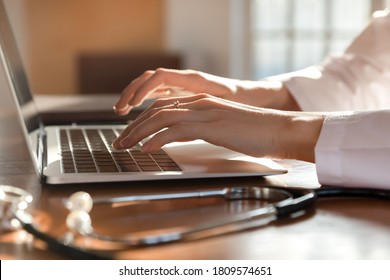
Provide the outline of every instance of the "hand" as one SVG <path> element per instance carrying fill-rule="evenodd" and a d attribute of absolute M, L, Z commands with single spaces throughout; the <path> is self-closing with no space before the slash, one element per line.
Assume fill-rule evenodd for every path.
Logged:
<path fill-rule="evenodd" d="M 113 147 L 117 149 L 130 148 L 148 136 L 153 135 L 142 147 L 143 152 L 154 152 L 166 144 L 177 141 L 186 141 L 198 139 L 202 139 L 210 143 L 221 146 L 246 154 L 259 157 L 292 158 L 310 161 L 314 161 L 314 148 L 322 126 L 324 115 L 298 112 L 288 112 L 276 110 L 259 108 L 231 101 L 205 94 L 192 95 L 194 96 L 159 99 L 151 107 L 145 111 L 132 123 L 122 133 L 113 143 Z"/>
<path fill-rule="evenodd" d="M 275 81 L 244 81 L 220 77 L 197 71 L 191 70 L 172 70 L 160 68 L 154 71 L 147 71 L 142 75 L 130 83 L 125 89 L 114 107 L 115 112 L 119 115 L 126 115 L 134 107 L 139 105 L 147 98 L 181 95 L 184 93 L 189 94 L 207 93 L 214 96 L 254 106 L 282 109 L 295 110 L 299 110 L 298 105 L 281 82 Z"/>
<path fill-rule="evenodd" d="M 226 95 L 232 95 L 237 90 L 236 81 L 231 79 L 223 78 L 200 72 L 191 70 L 172 70 L 160 68 L 154 71 L 147 71 L 142 75 L 130 83 L 125 89 L 114 107 L 115 112 L 120 115 L 126 115 L 133 107 L 141 104 L 146 98 L 161 97 L 176 94 L 187 93 L 200 93 L 207 92 L 215 96 L 222 97 Z"/>

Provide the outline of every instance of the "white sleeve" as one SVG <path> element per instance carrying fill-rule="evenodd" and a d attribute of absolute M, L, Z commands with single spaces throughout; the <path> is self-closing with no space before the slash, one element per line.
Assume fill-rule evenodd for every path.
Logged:
<path fill-rule="evenodd" d="M 377 14 L 368 26 L 342 55 L 330 57 L 322 65 L 310 67 L 306 69 L 280 77 L 300 106 L 303 111 L 352 111 L 348 113 L 341 112 L 328 116 L 324 123 L 315 151 L 316 168 L 320 183 L 324 185 L 330 185 L 385 188 L 390 189 L 390 45 L 390 15 L 386 13 Z"/>
<path fill-rule="evenodd" d="M 316 165 L 319 180 L 322 185 L 331 185 L 365 187 L 373 187 L 390 189 L 390 110 L 379 110 L 377 111 L 369 111 L 337 114 L 328 116 L 324 123 L 320 136 L 315 149 Z"/>
<path fill-rule="evenodd" d="M 358 36 L 347 50 L 340 56 L 331 56 L 322 64 L 284 75 L 272 77 L 283 81 L 300 106 L 303 111 L 337 111 L 360 110 L 373 110 L 390 108 L 390 13 L 382 12 L 375 14 L 373 19 L 364 31 Z"/>

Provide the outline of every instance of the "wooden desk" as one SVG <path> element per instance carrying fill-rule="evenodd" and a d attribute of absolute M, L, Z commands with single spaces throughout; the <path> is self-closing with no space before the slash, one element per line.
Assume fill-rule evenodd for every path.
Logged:
<path fill-rule="evenodd" d="M 367 199 L 325 199 L 318 202 L 314 211 L 307 215 L 291 220 L 278 221 L 267 227 L 203 240 L 147 248 L 133 249 L 115 256 L 119 258 L 134 259 L 390 259 L 390 201 Z M 236 184 L 292 186 L 318 187 L 314 165 L 295 161 L 287 161 L 281 162 L 290 169 L 289 174 L 265 178 L 167 181 L 161 182 L 115 183 L 58 187 L 42 186 L 36 175 L 25 144 L 13 105 L 13 100 L 1 92 L 0 117 L 0 184 L 14 185 L 25 189 L 34 195 L 34 205 L 37 209 L 41 226 L 55 232 L 63 231 L 66 212 L 61 203 L 62 199 L 79 190 L 87 191 L 94 195 L 114 195 L 202 189 L 230 186 Z M 114 228 L 118 231 L 145 228 L 149 226 L 170 226 L 195 223 L 205 219 L 218 218 L 235 211 L 240 207 L 248 207 L 244 204 L 229 206 L 216 201 L 192 199 L 180 202 L 164 202 L 153 205 L 137 205 L 132 208 L 125 207 L 107 211 L 97 208 L 93 213 L 94 226 L 103 231 Z M 23 231 L 0 234 L 0 259 L 62 259 L 68 257 L 49 250 L 41 243 L 31 241 L 31 237 Z M 120 218 L 112 219 L 112 210 Z M 150 209 L 155 210 L 155 214 L 151 213 Z"/>

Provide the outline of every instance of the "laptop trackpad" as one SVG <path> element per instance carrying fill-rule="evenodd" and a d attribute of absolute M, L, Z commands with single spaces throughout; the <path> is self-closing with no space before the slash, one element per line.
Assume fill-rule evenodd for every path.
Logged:
<path fill-rule="evenodd" d="M 232 175 L 244 175 L 242 174 L 254 175 L 253 173 L 260 175 L 275 174 L 285 173 L 286 169 L 270 159 L 252 157 L 221 147 L 213 145 L 201 140 L 197 140 L 189 142 L 177 142 L 166 145 L 164 149 L 184 170 L 184 172 L 197 173 L 228 173 Z"/>

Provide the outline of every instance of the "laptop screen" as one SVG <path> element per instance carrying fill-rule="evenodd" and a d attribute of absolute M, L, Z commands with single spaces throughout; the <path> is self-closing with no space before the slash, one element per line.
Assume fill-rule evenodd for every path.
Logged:
<path fill-rule="evenodd" d="M 4 63 L 5 72 L 8 73 L 11 84 L 11 90 L 14 91 L 22 118 L 28 132 L 38 129 L 40 126 L 40 122 L 37 109 L 33 101 L 33 97 L 30 90 L 27 79 L 17 45 L 11 27 L 3 0 L 0 0 L 0 43 L 2 59 Z"/>

